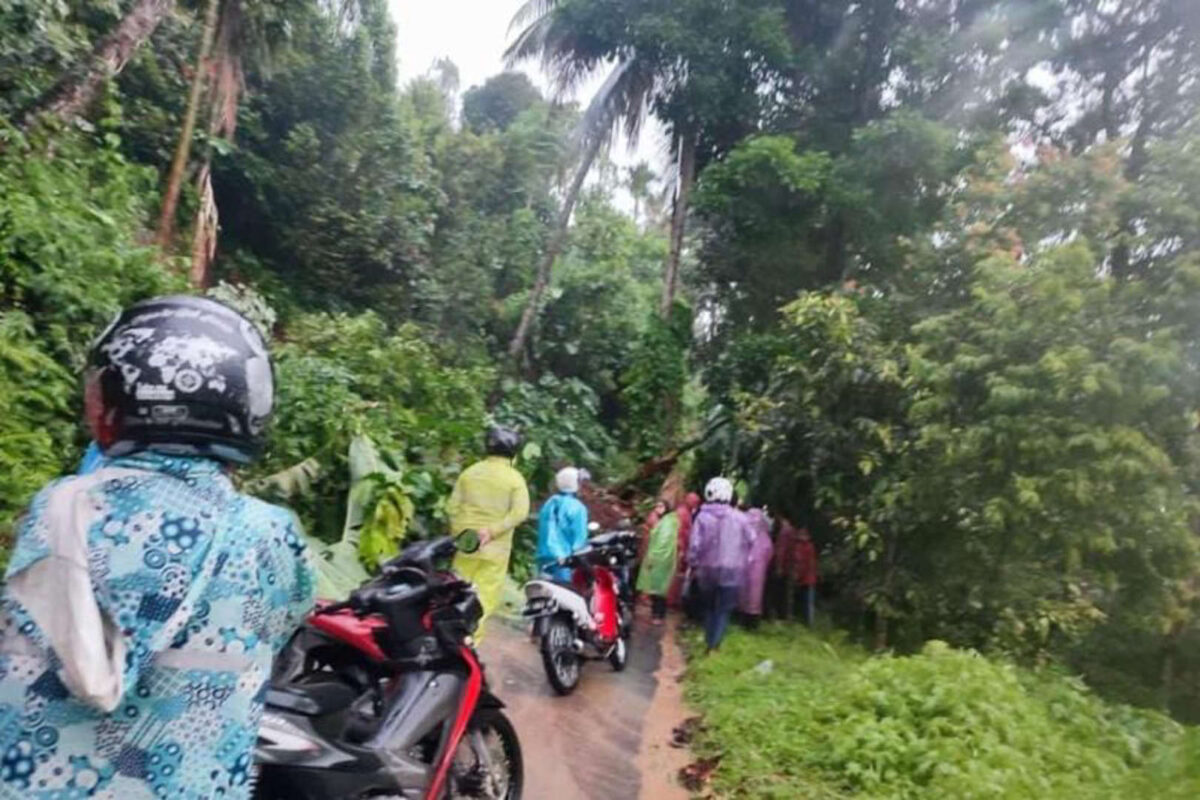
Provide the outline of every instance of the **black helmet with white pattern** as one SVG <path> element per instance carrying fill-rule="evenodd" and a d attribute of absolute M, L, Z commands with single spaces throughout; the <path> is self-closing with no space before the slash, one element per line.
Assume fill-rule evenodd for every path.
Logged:
<path fill-rule="evenodd" d="M 237 463 L 249 463 L 261 454 L 266 429 L 274 404 L 273 371 L 266 344 L 255 326 L 235 310 L 211 299 L 188 296 L 168 296 L 140 302 L 123 311 L 94 344 L 89 359 L 89 380 L 99 384 L 101 408 L 98 425 L 107 432 L 102 443 L 109 457 L 146 449 L 185 455 L 200 455 Z"/>

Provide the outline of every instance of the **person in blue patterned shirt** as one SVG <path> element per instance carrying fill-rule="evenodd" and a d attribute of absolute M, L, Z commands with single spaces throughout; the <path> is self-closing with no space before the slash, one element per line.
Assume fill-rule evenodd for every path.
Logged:
<path fill-rule="evenodd" d="M 173 297 L 146 301 L 124 311 L 94 345 L 85 384 L 86 417 L 105 456 L 94 471 L 53 482 L 36 496 L 19 528 L 0 598 L 0 800 L 148 799 L 158 798 L 243 800 L 251 795 L 254 772 L 252 754 L 272 659 L 312 605 L 313 581 L 298 523 L 291 513 L 237 492 L 227 473 L 257 457 L 273 403 L 272 370 L 263 339 L 247 320 L 219 303 L 201 298 Z"/>

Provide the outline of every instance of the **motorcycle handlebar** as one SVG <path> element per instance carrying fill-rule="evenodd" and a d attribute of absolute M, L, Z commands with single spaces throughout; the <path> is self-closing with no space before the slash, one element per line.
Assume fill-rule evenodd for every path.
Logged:
<path fill-rule="evenodd" d="M 389 591 L 395 587 L 360 589 L 353 592 L 347 600 L 326 605 L 316 610 L 316 614 L 332 614 L 351 609 L 360 616 L 377 610 L 380 604 L 389 600 L 400 600 L 406 603 L 422 603 L 439 594 L 449 594 L 471 587 L 470 583 L 456 578 L 451 580 L 425 584 L 405 593 Z"/>

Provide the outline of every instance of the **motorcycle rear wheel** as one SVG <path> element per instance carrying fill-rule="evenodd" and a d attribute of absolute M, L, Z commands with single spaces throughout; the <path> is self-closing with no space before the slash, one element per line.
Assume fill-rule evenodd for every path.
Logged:
<path fill-rule="evenodd" d="M 608 657 L 610 665 L 614 671 L 619 672 L 623 671 L 626 667 L 628 663 L 628 638 L 622 635 L 618 637 L 617 641 Z"/>
<path fill-rule="evenodd" d="M 550 684 L 559 695 L 567 695 L 574 691 L 580 679 L 581 667 L 580 655 L 574 651 L 574 633 L 571 625 L 563 618 L 554 618 L 547 621 L 541 643 L 541 651 L 543 663 Z"/>

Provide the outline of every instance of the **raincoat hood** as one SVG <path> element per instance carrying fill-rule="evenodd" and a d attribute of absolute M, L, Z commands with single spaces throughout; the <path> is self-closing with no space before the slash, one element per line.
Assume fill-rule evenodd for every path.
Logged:
<path fill-rule="evenodd" d="M 728 504 L 716 503 L 706 503 L 700 507 L 699 516 L 707 515 L 712 516 L 719 520 L 723 519 L 731 513 L 741 513 Z"/>

